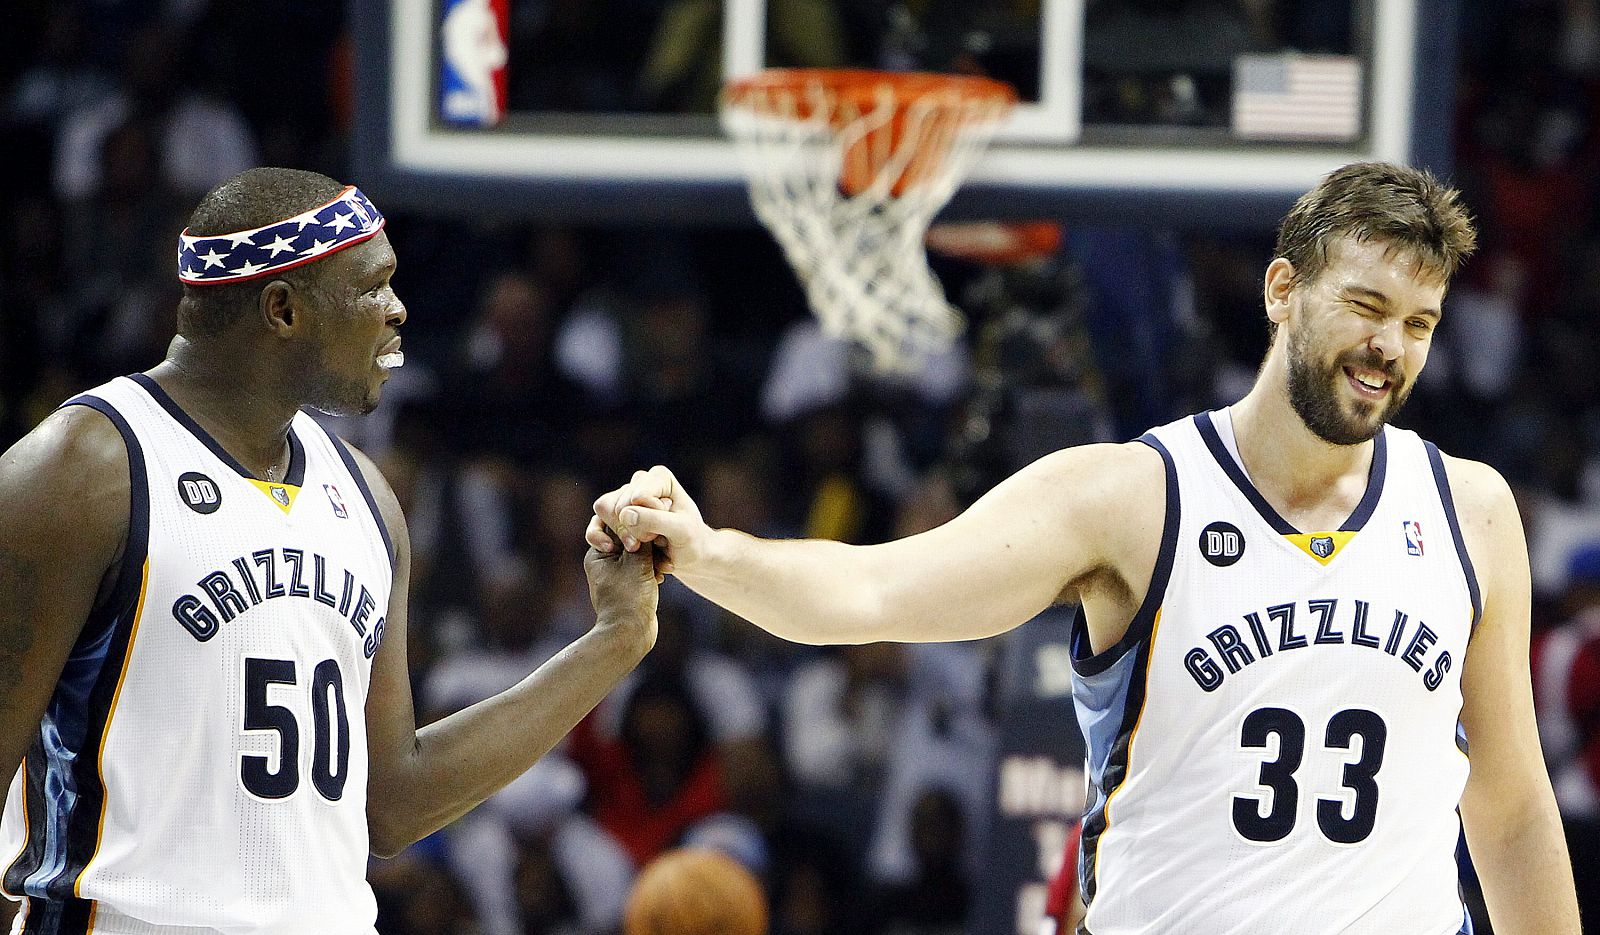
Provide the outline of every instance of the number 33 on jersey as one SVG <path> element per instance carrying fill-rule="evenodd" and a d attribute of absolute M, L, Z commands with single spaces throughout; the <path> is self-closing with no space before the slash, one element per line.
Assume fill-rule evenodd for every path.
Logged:
<path fill-rule="evenodd" d="M 1091 784 L 1080 868 L 1089 931 L 1099 935 L 1188 931 L 1233 935 L 1315 933 L 1453 935 L 1464 927 L 1454 855 L 1460 827 L 1455 808 L 1469 773 L 1459 733 L 1462 667 L 1479 600 L 1438 451 L 1412 433 L 1387 426 L 1377 437 L 1365 495 L 1338 530 L 1301 530 L 1289 525 L 1254 488 L 1235 454 L 1227 412 L 1202 414 L 1155 430 L 1144 438 L 1165 460 L 1168 490 L 1164 539 L 1148 597 L 1122 642 L 1094 656 L 1080 627 L 1074 646 L 1075 698 L 1089 745 Z"/>

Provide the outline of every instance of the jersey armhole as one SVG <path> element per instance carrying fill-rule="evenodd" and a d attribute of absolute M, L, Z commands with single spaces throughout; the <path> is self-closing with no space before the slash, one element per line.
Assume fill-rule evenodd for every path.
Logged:
<path fill-rule="evenodd" d="M 85 629 L 84 637 L 93 637 L 96 624 L 112 625 L 122 613 L 132 610 L 137 603 L 148 555 L 150 524 L 150 500 L 147 470 L 140 442 L 126 419 L 112 404 L 98 396 L 83 394 L 62 403 L 59 408 L 82 406 L 95 410 L 108 419 L 122 436 L 129 464 L 130 508 L 128 532 L 115 586 L 105 602 L 92 610 Z"/>
<path fill-rule="evenodd" d="M 1074 670 L 1081 676 L 1091 676 L 1101 673 L 1121 659 L 1129 650 L 1148 639 L 1162 604 L 1174 564 L 1180 519 L 1179 487 L 1175 464 L 1169 451 L 1151 432 L 1137 439 L 1158 452 L 1163 460 L 1165 480 L 1165 511 L 1161 544 L 1145 597 L 1121 639 L 1098 654 L 1093 654 L 1085 620 L 1081 608 L 1074 621 L 1070 641 L 1070 654 Z"/>
<path fill-rule="evenodd" d="M 397 560 L 397 555 L 394 544 L 382 514 L 377 504 L 364 473 L 356 462 L 349 448 L 337 434 L 318 423 L 319 427 L 327 437 L 352 478 L 357 485 L 382 538 L 388 559 L 393 573 Z"/>
<path fill-rule="evenodd" d="M 1470 599 L 1472 614 L 1471 631 L 1475 632 L 1482 613 L 1481 591 L 1472 560 L 1466 546 L 1455 507 L 1447 473 L 1439 449 L 1431 442 L 1423 441 L 1435 481 L 1440 500 L 1463 572 Z"/>

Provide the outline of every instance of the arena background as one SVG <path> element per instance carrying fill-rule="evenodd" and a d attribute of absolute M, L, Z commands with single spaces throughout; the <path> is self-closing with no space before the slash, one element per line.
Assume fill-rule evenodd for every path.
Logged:
<path fill-rule="evenodd" d="M 509 684 L 589 625 L 578 538 L 592 497 L 641 466 L 666 462 L 689 480 L 709 521 L 770 535 L 873 541 L 936 525 L 1026 460 L 1067 443 L 1134 437 L 1146 427 L 1241 396 L 1265 347 L 1259 287 L 1277 217 L 1314 158 L 1391 151 L 1450 175 L 1481 224 L 1482 248 L 1455 283 L 1428 369 L 1401 421 L 1455 454 L 1490 461 L 1516 486 L 1530 534 L 1536 588 L 1534 669 L 1542 729 L 1587 909 L 1600 880 L 1600 337 L 1597 333 L 1600 16 L 1593 1 L 1472 3 L 1306 0 L 1090 0 L 1065 85 L 1049 66 L 1061 2 L 778 0 L 765 5 L 769 62 L 988 71 L 1019 83 L 1047 131 L 1002 142 L 952 216 L 1048 221 L 1060 245 L 1032 263 L 998 267 L 934 255 L 935 270 L 973 323 L 960 347 L 906 380 L 873 379 L 846 347 L 819 338 L 794 278 L 717 153 L 712 103 L 730 41 L 715 0 L 509 0 L 505 119 L 484 130 L 429 116 L 419 130 L 456 142 L 408 163 L 395 87 L 420 79 L 427 107 L 440 104 L 435 5 L 221 0 L 17 0 L 0 38 L 0 443 L 8 445 L 74 392 L 158 362 L 174 327 L 173 241 L 193 203 L 216 181 L 257 163 L 316 169 L 362 185 L 390 216 L 408 357 L 376 415 L 337 427 L 378 459 L 410 516 L 415 555 L 411 661 L 421 719 L 433 720 Z M 612 930 L 635 865 L 684 840 L 722 847 L 761 873 L 773 901 L 775 934 L 1031 932 L 1083 782 L 1064 676 L 1061 612 L 986 644 L 818 649 L 782 645 L 672 586 L 663 597 L 661 643 L 637 675 L 531 774 L 450 829 L 371 869 L 384 933 L 602 933 Z M 1348 146 L 1250 145 L 1229 136 L 1233 57 L 1289 50 L 1349 56 L 1369 67 L 1363 124 Z M 1402 6 L 1416 16 L 1402 74 L 1381 72 L 1382 26 Z M 1100 151 L 1139 155 L 1142 176 L 1097 181 Z M 672 140 L 707 143 L 705 171 L 674 155 Z M 1407 106 L 1403 140 L 1378 125 L 1396 100 Z M 425 38 L 423 53 L 394 63 L 407 27 Z M 1231 158 L 1269 153 L 1244 185 Z M 657 140 L 617 163 L 616 142 Z"/>

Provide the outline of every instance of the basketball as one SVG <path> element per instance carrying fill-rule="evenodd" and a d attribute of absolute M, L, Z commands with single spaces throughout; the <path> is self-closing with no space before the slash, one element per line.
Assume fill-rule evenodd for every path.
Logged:
<path fill-rule="evenodd" d="M 624 935 L 766 935 L 768 914 L 764 894 L 755 876 L 735 860 L 715 850 L 681 849 L 664 853 L 645 867 L 636 881 L 625 908 Z"/>

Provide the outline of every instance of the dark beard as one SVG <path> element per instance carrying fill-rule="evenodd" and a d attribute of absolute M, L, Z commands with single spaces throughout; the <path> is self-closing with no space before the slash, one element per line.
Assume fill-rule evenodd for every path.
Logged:
<path fill-rule="evenodd" d="M 1410 392 L 1394 367 L 1386 364 L 1377 352 L 1345 354 L 1324 367 L 1311 362 L 1306 350 L 1291 331 L 1288 348 L 1288 387 L 1290 404 L 1310 431 L 1325 442 L 1336 445 L 1356 445 L 1370 440 L 1399 412 Z M 1389 380 L 1389 395 L 1377 420 L 1370 422 L 1349 416 L 1342 409 L 1337 382 L 1346 378 L 1343 371 L 1346 366 L 1382 371 Z M 1358 415 L 1367 415 L 1377 404 L 1358 401 Z"/>

